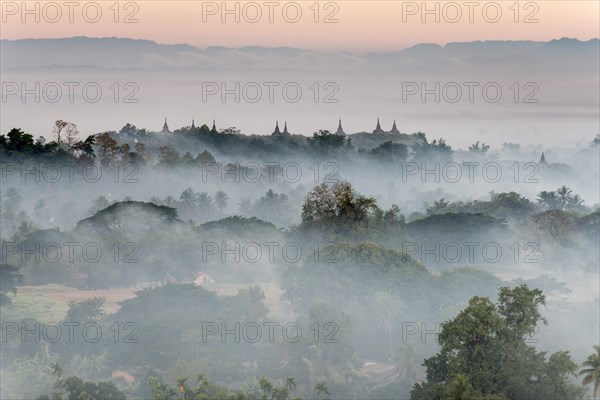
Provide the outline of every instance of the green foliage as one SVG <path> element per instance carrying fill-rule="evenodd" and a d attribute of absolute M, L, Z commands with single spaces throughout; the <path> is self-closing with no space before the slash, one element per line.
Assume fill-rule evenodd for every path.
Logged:
<path fill-rule="evenodd" d="M 247 218 L 240 216 L 232 216 L 220 220 L 207 222 L 201 225 L 202 228 L 210 230 L 215 229 L 221 229 L 231 233 L 243 231 L 254 232 L 272 231 L 277 228 L 271 223 L 255 217 Z"/>
<path fill-rule="evenodd" d="M 302 207 L 302 223 L 299 227 L 299 234 L 306 236 L 317 234 L 325 241 L 359 241 L 369 238 L 379 241 L 391 247 L 400 243 L 404 235 L 404 217 L 400 212 L 400 208 L 395 204 L 386 211 L 379 208 L 374 198 L 364 196 L 356 192 L 348 182 L 340 182 L 330 186 L 324 183 L 315 187 L 307 194 Z"/>
<path fill-rule="evenodd" d="M 387 399 L 404 399 L 409 398 L 409 394 L 412 387 L 414 383 L 414 379 L 401 379 L 401 380 L 393 382 L 383 387 L 374 390 L 370 393 L 369 398 L 374 400 Z"/>
<path fill-rule="evenodd" d="M 168 284 L 152 289 L 145 289 L 136 293 L 136 297 L 123 301 L 118 312 L 110 317 L 110 321 L 136 321 L 143 336 L 145 351 L 132 354 L 115 354 L 111 356 L 123 365 L 168 365 L 169 360 L 188 359 L 192 356 L 189 349 L 197 348 L 196 357 L 205 357 L 209 360 L 220 360 L 213 367 L 213 372 L 236 378 L 245 377 L 245 373 L 240 365 L 246 357 L 256 357 L 260 343 L 255 346 L 245 342 L 236 342 L 231 335 L 223 342 L 220 334 L 208 336 L 204 342 L 202 335 L 203 323 L 214 323 L 221 327 L 223 323 L 229 330 L 233 329 L 235 323 L 252 322 L 260 323 L 265 317 L 267 310 L 264 304 L 264 294 L 257 286 L 239 290 L 236 296 L 220 296 L 202 287 L 191 284 Z M 175 326 L 178 340 L 172 341 Z M 232 347 L 236 348 L 237 352 L 228 351 Z"/>
<path fill-rule="evenodd" d="M 99 211 L 91 217 L 82 220 L 78 222 L 76 229 L 87 229 L 94 231 L 105 233 L 115 230 L 115 228 L 131 225 L 133 220 L 145 224 L 162 224 L 177 223 L 181 222 L 177 217 L 177 213 L 175 208 L 136 201 L 126 201 L 124 202 L 117 202 Z"/>
<path fill-rule="evenodd" d="M 89 299 L 78 301 L 73 300 L 68 302 L 69 309 L 65 318 L 64 321 L 77 322 L 84 324 L 90 322 L 98 321 L 104 314 L 101 308 L 104 303 L 105 299 L 100 297 L 94 297 Z"/>
<path fill-rule="evenodd" d="M 18 152 L 29 153 L 33 152 L 34 148 L 34 144 L 33 135 L 26 133 L 20 129 L 14 128 L 7 134 L 8 141 L 7 142 L 3 134 L 1 137 L 0 142 L 4 144 L 4 148 L 8 151 L 13 151 Z"/>
<path fill-rule="evenodd" d="M 2 369 L 2 373 L 0 389 L 0 398 L 5 399 L 34 399 L 50 391 L 55 380 L 53 377 L 53 366 L 57 363 L 58 359 L 57 354 L 51 354 L 46 351 L 41 351 L 29 356 L 23 357 L 17 360 L 8 368 Z M 3 363 L 6 362 L 6 356 L 5 349 L 3 349 Z"/>
<path fill-rule="evenodd" d="M 502 220 L 504 219 L 514 221 L 519 221 L 536 211 L 536 207 L 534 203 L 519 194 L 515 192 L 508 192 L 498 193 L 490 192 L 490 201 L 484 201 L 478 200 L 467 202 L 449 202 L 442 198 L 434 202 L 432 206 L 426 208 L 426 213 L 428 216 L 448 213 L 481 213 Z"/>
<path fill-rule="evenodd" d="M 329 186 L 325 183 L 315 187 L 306 197 L 302 210 L 302 224 L 307 228 L 314 227 L 325 230 L 330 229 L 335 232 L 350 231 L 359 229 L 367 223 L 368 214 L 375 208 L 376 204 L 375 198 L 367 197 L 357 194 L 348 182 L 342 182 Z"/>
<path fill-rule="evenodd" d="M 442 331 L 439 336 L 440 352 L 434 356 L 425 360 L 428 380 L 426 384 L 416 385 L 412 393 L 412 399 L 432 399 L 439 398 L 433 386 L 445 386 L 449 397 L 455 399 L 478 398 L 495 395 L 509 398 L 578 399 L 581 391 L 568 380 L 574 374 L 576 366 L 571 360 L 568 352 L 559 352 L 552 354 L 547 361 L 544 353 L 538 353 L 534 347 L 527 345 L 526 338 L 531 336 L 539 323 L 546 323 L 538 309 L 545 304 L 545 297 L 540 290 L 521 285 L 512 289 L 506 287 L 500 288 L 497 305 L 491 302 L 488 298 L 474 297 L 469 301 L 469 305 L 452 320 L 442 324 Z"/>
<path fill-rule="evenodd" d="M 325 156 L 333 155 L 339 152 L 343 149 L 351 149 L 350 139 L 344 136 L 333 134 L 326 130 L 320 130 L 313 133 L 313 137 L 307 139 L 307 140 L 313 151 L 320 155 Z"/>
<path fill-rule="evenodd" d="M 447 162 L 452 160 L 452 148 L 446 143 L 444 139 L 440 138 L 439 140 L 434 140 L 429 144 L 425 138 L 424 143 L 413 146 L 412 150 L 413 152 L 413 157 L 416 162 Z"/>
<path fill-rule="evenodd" d="M 163 146 L 159 148 L 160 153 L 159 160 L 160 165 L 165 166 L 175 166 L 180 160 L 180 155 L 178 151 L 168 146 Z"/>
<path fill-rule="evenodd" d="M 219 294 L 191 284 L 169 284 L 141 291 L 121 304 L 118 313 L 104 315 L 102 298 L 70 302 L 65 321 L 97 321 L 104 330 L 106 339 L 92 346 L 50 344 L 44 351 L 39 343 L 22 345 L 10 355 L 13 362 L 2 373 L 15 385 L 2 387 L 2 398 L 33 398 L 48 389 L 53 373 L 57 380 L 54 399 L 122 398 L 108 382 L 99 382 L 112 367 L 142 369 L 150 379 L 142 384 L 143 398 L 168 399 L 245 399 L 286 400 L 296 391 L 309 397 L 405 398 L 409 382 L 423 380 L 420 361 L 434 349 L 423 345 L 413 351 L 400 344 L 400 322 L 427 316 L 435 320 L 457 315 L 443 325 L 439 353 L 426 359 L 427 382 L 413 385 L 412 399 L 465 399 L 576 398 L 580 391 L 569 382 L 576 368 L 567 351 L 546 355 L 525 344 L 538 325 L 546 321 L 539 310 L 545 302 L 542 292 L 522 286 L 500 289 L 497 305 L 488 300 L 503 282 L 490 272 L 471 268 L 458 268 L 433 274 L 409 256 L 398 251 L 403 240 L 434 241 L 451 238 L 456 241 L 497 239 L 530 232 L 517 225 L 525 221 L 535 239 L 549 234 L 555 242 L 567 245 L 579 244 L 583 255 L 593 250 L 584 238 L 597 238 L 598 212 L 580 218 L 577 214 L 586 211 L 582 199 L 565 186 L 551 192 L 541 192 L 537 205 L 516 192 L 492 193 L 488 201 L 451 202 L 441 198 L 427 208 L 425 217 L 407 224 L 398 205 L 382 210 L 373 198 L 357 193 L 349 183 L 317 186 L 307 195 L 302 212 L 302 224 L 287 231 L 276 228 L 288 226 L 301 185 L 293 192 L 277 182 L 256 200 L 244 200 L 240 208 L 243 215 L 221 219 L 230 199 L 225 192 L 197 192 L 197 185 L 147 204 L 130 199 L 115 203 L 100 195 L 92 204 L 89 218 L 81 221 L 73 232 L 39 231 L 24 211 L 35 199 L 10 187 L 2 197 L 2 223 L 18 243 L 63 243 L 88 234 L 103 244 L 134 241 L 148 247 L 139 254 L 150 255 L 139 264 L 122 265 L 12 262 L 0 265 L 0 299 L 4 306 L 24 274 L 29 285 L 54 281 L 87 289 L 122 287 L 153 281 L 191 282 L 200 269 L 218 280 Z M 71 138 L 64 136 L 69 123 L 59 120 L 57 141 L 48 144 L 17 128 L 0 137 L 0 155 L 6 160 L 76 161 L 80 166 L 96 162 L 105 167 L 131 161 L 161 174 L 168 168 L 202 168 L 217 161 L 209 150 L 225 155 L 242 154 L 246 160 L 268 156 L 320 159 L 333 156 L 342 163 L 357 155 L 349 138 L 319 130 L 310 139 L 299 136 L 277 138 L 239 135 L 233 127 L 217 133 L 205 125 L 161 136 L 126 124 L 119 133 L 106 132 L 75 141 L 76 126 L 71 126 Z M 336 343 L 315 343 L 309 334 L 293 346 L 222 343 L 218 334 L 201 343 L 201 323 L 261 322 L 278 313 L 296 316 L 303 326 L 337 324 Z M 328 247 L 311 247 L 295 265 L 269 265 L 267 274 L 260 275 L 260 264 L 247 268 L 224 262 L 200 262 L 199 243 L 208 238 L 213 242 L 256 239 L 298 240 L 304 244 L 327 237 Z M 452 160 L 452 148 L 442 139 L 428 143 L 424 134 L 354 135 L 363 148 L 356 159 L 393 175 L 392 164 L 406 161 L 433 162 Z M 119 342 L 107 352 L 112 326 L 137 321 L 143 342 L 133 350 Z M 373 390 L 361 369 L 367 357 L 396 371 L 391 384 Z M 269 290 L 281 280 L 284 302 L 272 308 L 259 286 L 242 289 L 235 295 L 222 293 L 245 282 L 266 282 Z M 598 391 L 598 354 L 591 355 L 583 366 L 583 383 Z M 34 206 L 33 221 L 48 224 L 53 198 L 48 197 Z M 30 307 L 27 312 L 47 313 L 47 321 L 57 321 L 55 299 L 50 297 L 42 306 Z M 60 350 L 67 372 L 79 375 L 63 379 L 47 349 Z M 562 294 L 566 289 L 560 283 L 539 279 L 516 282 L 554 288 Z M 490 146 L 477 142 L 469 152 L 485 154 Z M 256 382 L 248 392 L 226 389 L 249 382 Z M 244 171 L 238 164 L 221 164 L 216 167 Z M 262 171 L 279 176 L 281 167 L 268 167 Z M 209 374 L 213 384 L 202 375 L 191 383 L 198 370 Z M 582 257 L 570 257 L 569 268 Z M 158 165 L 151 163 L 158 154 Z"/>
<path fill-rule="evenodd" d="M 594 353 L 588 356 L 586 360 L 582 363 L 582 368 L 579 372 L 579 376 L 583 376 L 582 385 L 592 385 L 592 392 L 594 396 L 600 395 L 600 345 L 594 345 Z"/>
<path fill-rule="evenodd" d="M 383 162 L 403 162 L 407 160 L 408 156 L 408 148 L 405 144 L 399 143 L 395 143 L 391 141 L 386 141 L 378 146 L 377 148 L 371 150 L 369 153 L 373 158 Z"/>
<path fill-rule="evenodd" d="M 372 243 L 365 242 L 356 244 L 346 244 L 342 243 L 321 249 L 318 254 L 308 254 L 305 261 L 301 267 L 290 267 L 284 277 L 284 287 L 286 296 L 295 304 L 301 301 L 305 304 L 313 299 L 333 300 L 356 299 L 362 299 L 366 294 L 375 291 L 391 291 L 401 293 L 407 297 L 416 292 L 415 287 L 426 283 L 427 279 L 431 276 L 424 266 L 405 254 Z"/>
<path fill-rule="evenodd" d="M 252 204 L 250 201 L 241 203 L 240 210 L 243 214 L 248 215 L 255 216 L 262 219 L 270 221 L 279 226 L 285 226 L 288 220 L 287 218 L 290 208 L 290 204 L 288 196 L 282 193 L 277 193 L 270 189 L 263 196 Z"/>
<path fill-rule="evenodd" d="M 468 400 L 472 393 L 473 389 L 468 380 L 465 376 L 461 374 L 457 374 L 449 383 L 447 389 L 447 400 Z"/>
<path fill-rule="evenodd" d="M 543 210 L 563 210 L 577 212 L 585 212 L 589 210 L 583 205 L 584 201 L 578 194 L 573 194 L 571 189 L 563 185 L 555 191 L 541 191 L 538 195 L 537 202 Z"/>
<path fill-rule="evenodd" d="M 122 392 L 111 382 L 105 381 L 101 381 L 97 383 L 93 382 L 86 382 L 75 376 L 62 378 L 62 370 L 56 363 L 53 367 L 53 374 L 56 378 L 53 390 L 51 396 L 45 395 L 38 397 L 37 400 L 126 400 L 126 395 Z"/>
<path fill-rule="evenodd" d="M 482 214 L 458 213 L 445 213 L 443 214 L 435 214 L 406 224 L 407 232 L 415 246 L 412 250 L 419 261 L 438 265 L 442 263 L 452 264 L 457 262 L 466 263 L 482 262 L 483 258 L 482 246 L 487 243 L 499 243 L 510 242 L 510 230 L 504 222 L 490 216 Z M 448 251 L 447 255 L 439 249 L 444 248 L 449 243 L 459 244 L 459 250 Z M 434 256 L 427 257 L 423 249 L 438 249 Z M 466 250 L 464 243 L 473 243 L 477 246 L 470 251 Z M 441 257 L 443 253 L 449 260 Z M 502 256 L 508 257 L 507 251 Z"/>
<path fill-rule="evenodd" d="M 0 264 L 0 305 L 4 305 L 11 304 L 11 300 L 8 294 L 11 293 L 16 296 L 17 290 L 17 285 L 21 283 L 23 279 L 23 275 L 19 274 L 19 268 L 9 264 Z"/>
<path fill-rule="evenodd" d="M 571 241 L 570 235 L 576 226 L 577 217 L 574 215 L 562 210 L 551 210 L 532 215 L 528 220 L 528 226 L 538 243 L 548 242 L 555 243 L 569 244 Z"/>
<path fill-rule="evenodd" d="M 468 147 L 469 152 L 479 154 L 483 154 L 487 153 L 490 147 L 491 146 L 484 144 L 486 143 L 481 143 L 481 147 L 479 141 Z"/>
<path fill-rule="evenodd" d="M 318 397 L 325 399 L 330 393 L 326 384 L 326 382 L 319 382 L 315 387 L 315 391 Z"/>
<path fill-rule="evenodd" d="M 195 387 L 189 386 L 186 378 L 181 378 L 177 379 L 177 384 L 175 388 L 161 382 L 157 377 L 149 377 L 149 384 L 153 400 L 174 400 L 178 399 L 191 400 L 291 400 L 291 394 L 296 388 L 296 384 L 294 378 L 287 378 L 284 384 L 280 386 L 274 385 L 271 381 L 264 377 L 259 380 L 257 393 L 247 393 L 243 391 L 232 391 L 218 385 L 210 383 L 204 375 L 197 375 L 197 382 Z"/>
<path fill-rule="evenodd" d="M 413 387 L 410 393 L 411 395 L 411 400 L 446 400 L 446 388 L 444 384 L 438 383 L 431 384 L 429 383 L 416 383 Z"/>

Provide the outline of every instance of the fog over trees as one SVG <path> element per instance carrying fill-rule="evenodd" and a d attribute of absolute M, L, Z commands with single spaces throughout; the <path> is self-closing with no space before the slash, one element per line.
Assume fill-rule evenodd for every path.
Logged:
<path fill-rule="evenodd" d="M 157 132 L 128 123 L 119 130 L 83 134 L 75 122 L 58 120 L 47 130 L 55 135 L 50 140 L 15 127 L 0 136 L 1 200 L 0 304 L 2 315 L 2 398 L 11 399 L 380 399 L 582 399 L 600 395 L 598 266 L 600 231 L 598 138 L 590 135 L 588 143 L 560 148 L 509 143 L 497 148 L 475 138 L 462 150 L 443 138 L 432 139 L 425 133 L 366 132 L 338 134 L 322 129 L 309 137 L 282 133 L 271 136 L 243 135 L 236 127 L 210 129 L 211 122 Z"/>

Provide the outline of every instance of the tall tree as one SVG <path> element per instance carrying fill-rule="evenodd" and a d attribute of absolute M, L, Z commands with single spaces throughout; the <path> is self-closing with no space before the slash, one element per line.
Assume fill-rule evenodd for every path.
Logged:
<path fill-rule="evenodd" d="M 450 382 L 448 386 L 447 393 L 448 395 L 447 400 L 468 400 L 471 392 L 472 388 L 468 381 L 467 377 L 461 374 L 457 374 Z"/>
<path fill-rule="evenodd" d="M 215 196 L 215 202 L 218 208 L 222 211 L 227 206 L 227 202 L 228 198 L 225 192 L 221 191 L 218 191 Z"/>
<path fill-rule="evenodd" d="M 54 125 L 52 129 L 52 131 L 54 138 L 59 145 L 62 143 L 63 137 L 62 138 L 63 131 L 66 127 L 68 123 L 68 122 L 61 120 L 57 120 Z"/>
<path fill-rule="evenodd" d="M 333 185 L 331 187 L 324 183 L 316 187 L 306 196 L 302 211 L 302 222 L 306 225 L 317 225 L 321 227 L 331 227 L 335 230 L 346 230 L 358 227 L 360 225 L 365 223 L 370 212 L 374 210 L 376 206 L 376 200 L 371 197 L 367 197 L 357 194 L 350 183 L 346 182 L 341 182 Z"/>
<path fill-rule="evenodd" d="M 194 192 L 194 190 L 190 187 L 189 187 L 183 191 L 180 196 L 180 202 L 182 206 L 184 211 L 188 211 L 193 209 L 198 206 L 198 194 Z"/>
<path fill-rule="evenodd" d="M 584 376 L 582 383 L 584 385 L 592 385 L 593 389 L 593 396 L 600 396 L 600 345 L 594 345 L 594 353 L 593 353 L 587 357 L 586 361 L 583 361 L 582 368 L 579 372 L 579 376 Z"/>
<path fill-rule="evenodd" d="M 485 154 L 489 150 L 490 146 L 485 144 L 486 143 L 480 143 L 479 141 L 475 141 L 477 142 L 475 143 L 468 148 L 469 152 L 474 153 L 481 154 Z"/>
<path fill-rule="evenodd" d="M 564 185 L 563 184 L 556 192 L 559 204 L 562 210 L 566 209 L 572 197 L 572 190 Z"/>
<path fill-rule="evenodd" d="M 70 147 L 74 145 L 77 141 L 79 131 L 76 124 L 67 121 L 61 120 L 56 120 L 52 129 L 52 132 L 56 141 L 59 145 L 63 144 L 63 143 Z"/>
<path fill-rule="evenodd" d="M 112 138 L 108 132 L 106 132 L 97 135 L 95 139 L 95 143 L 99 146 L 98 157 L 102 166 L 106 167 L 112 164 L 117 161 L 118 156 L 119 152 L 119 148 L 116 140 Z"/>
<path fill-rule="evenodd" d="M 325 382 L 320 382 L 315 385 L 315 390 L 318 396 L 322 398 L 324 398 L 330 394 L 329 390 Z"/>
<path fill-rule="evenodd" d="M 442 324 L 442 330 L 438 338 L 441 348 L 440 352 L 434 356 L 425 360 L 427 371 L 427 383 L 415 385 L 411 394 L 412 399 L 434 399 L 437 393 L 436 388 L 442 386 L 448 391 L 454 386 L 465 388 L 465 380 L 471 384 L 473 389 L 472 396 L 476 398 L 490 398 L 494 396 L 511 399 L 523 399 L 527 398 L 572 400 L 579 397 L 582 390 L 570 382 L 570 376 L 574 374 L 576 365 L 571 360 L 568 352 L 560 351 L 553 354 L 546 361 L 544 353 L 538 353 L 534 347 L 527 344 L 526 339 L 535 333 L 537 324 L 546 323 L 538 309 L 545 304 L 545 297 L 540 290 L 521 285 L 512 289 L 505 287 L 500 289 L 498 303 L 494 304 L 487 298 L 475 296 L 470 300 L 468 306 L 457 315 L 454 319 Z M 460 375 L 466 379 L 456 379 Z"/>
<path fill-rule="evenodd" d="M 560 204 L 556 192 L 552 191 L 543 191 L 538 194 L 537 202 L 546 210 L 551 210 L 559 208 Z"/>

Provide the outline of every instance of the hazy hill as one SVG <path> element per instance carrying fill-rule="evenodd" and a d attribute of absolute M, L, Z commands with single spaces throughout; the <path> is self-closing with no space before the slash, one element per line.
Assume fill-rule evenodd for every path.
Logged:
<path fill-rule="evenodd" d="M 81 36 L 72 38 L 48 39 L 1 40 L 2 68 L 54 66 L 94 66 L 106 68 L 217 68 L 314 69 L 345 69 L 399 67 L 412 68 L 425 65 L 432 67 L 439 65 L 484 65 L 529 63 L 541 56 L 548 58 L 549 66 L 565 65 L 581 58 L 597 63 L 598 38 L 586 42 L 566 38 L 545 42 L 523 41 L 483 41 L 452 43 L 442 46 L 434 44 L 419 44 L 404 50 L 377 54 L 371 53 L 355 55 L 346 52 L 326 53 L 294 48 L 250 46 L 240 48 L 210 47 L 203 49 L 185 44 L 170 45 L 160 44 L 153 41 L 122 38 L 95 38 Z"/>

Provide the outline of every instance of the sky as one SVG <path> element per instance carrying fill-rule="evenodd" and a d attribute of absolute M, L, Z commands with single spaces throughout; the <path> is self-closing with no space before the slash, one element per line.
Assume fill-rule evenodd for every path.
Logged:
<path fill-rule="evenodd" d="M 155 1 L 0 1 L 1 20 L 0 35 L 2 39 L 61 38 L 78 36 L 144 39 L 163 44 L 188 44 L 202 48 L 213 46 L 238 47 L 253 46 L 302 48 L 319 52 L 341 52 L 362 53 L 396 51 L 421 43 L 467 42 L 481 40 L 521 40 L 548 41 L 565 37 L 587 40 L 600 37 L 600 1 L 556 0 L 442 1 L 354 0 L 332 1 Z M 424 131 L 431 137 L 443 136 L 462 146 L 467 146 L 475 135 L 484 141 L 498 145 L 505 141 L 537 141 L 541 132 L 556 144 L 572 140 L 586 140 L 598 132 L 597 103 L 597 70 L 590 73 L 593 80 L 582 82 L 574 69 L 559 70 L 543 78 L 536 67 L 503 69 L 483 68 L 481 80 L 487 82 L 520 72 L 513 82 L 538 82 L 540 89 L 541 105 L 515 103 L 510 105 L 470 104 L 426 104 L 406 105 L 399 102 L 393 84 L 403 79 L 418 79 L 414 76 L 387 76 L 382 88 L 370 82 L 372 76 L 357 67 L 355 78 L 350 79 L 325 73 L 314 78 L 315 82 L 340 82 L 340 104 L 306 103 L 299 104 L 275 103 L 198 103 L 199 86 L 190 84 L 191 79 L 205 79 L 202 74 L 150 78 L 143 76 L 96 76 L 97 70 L 78 78 L 84 83 L 104 79 L 104 103 L 48 104 L 9 102 L 2 105 L 1 131 L 19 126 L 37 135 L 46 133 L 57 118 L 76 122 L 85 133 L 116 129 L 128 122 L 151 129 L 161 129 L 164 116 L 168 116 L 173 128 L 189 124 L 191 118 L 210 123 L 216 117 L 220 128 L 236 126 L 246 133 L 270 134 L 276 119 L 287 120 L 293 133 L 308 134 L 321 127 L 336 130 L 338 117 L 343 117 L 348 131 L 372 130 L 377 116 L 388 127 L 397 118 L 402 132 Z M 140 87 L 140 104 L 109 103 L 113 80 L 122 83 L 133 81 Z M 75 79 L 68 70 L 44 76 L 25 71 L 2 74 L 16 82 L 32 80 L 60 82 Z M 450 72 L 446 66 L 435 66 L 445 80 L 473 80 L 473 75 L 463 76 L 460 62 L 447 61 L 456 67 Z M 239 80 L 281 80 L 286 82 L 301 78 L 294 75 L 257 77 L 249 73 Z M 318 66 L 320 54 L 312 53 L 293 67 Z M 310 82 L 306 80 L 305 93 L 310 94 Z M 81 65 L 93 64 L 92 60 L 82 59 Z M 506 83 L 505 94 L 510 95 L 510 83 Z M 417 72 L 427 72 L 431 68 L 420 68 Z M 553 65 L 542 65 L 543 69 L 552 69 Z M 441 79 L 432 72 L 431 79 Z M 155 82 L 166 83 L 166 89 Z M 37 118 L 28 118 L 34 111 Z"/>
<path fill-rule="evenodd" d="M 185 43 L 200 47 L 218 46 L 237 47 L 257 45 L 264 46 L 284 46 L 326 51 L 345 51 L 361 53 L 399 50 L 420 43 L 444 43 L 480 40 L 533 40 L 544 41 L 564 37 L 571 37 L 583 40 L 599 37 L 600 15 L 600 2 L 596 1 L 464 1 L 356 1 L 350 0 L 334 1 L 156 1 L 116 2 L 112 1 L 84 1 L 66 2 L 39 1 L 35 2 L 1 1 L 2 20 L 1 35 L 3 39 L 54 38 L 77 36 L 106 37 L 123 37 L 154 40 L 159 43 L 170 44 Z"/>

